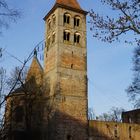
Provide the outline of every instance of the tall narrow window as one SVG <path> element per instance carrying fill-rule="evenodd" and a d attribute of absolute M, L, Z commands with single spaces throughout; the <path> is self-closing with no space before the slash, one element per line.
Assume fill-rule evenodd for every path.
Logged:
<path fill-rule="evenodd" d="M 117 139 L 118 135 L 118 129 L 117 125 L 116 126 L 115 124 L 114 135 Z"/>
<path fill-rule="evenodd" d="M 74 26 L 77 26 L 77 28 L 80 24 L 80 18 L 78 17 L 74 17 Z"/>
<path fill-rule="evenodd" d="M 51 27 L 51 20 L 49 18 L 48 23 L 48 29 L 52 28 Z"/>
<path fill-rule="evenodd" d="M 48 37 L 47 42 L 47 48 L 49 51 L 50 43 L 50 37 Z"/>
<path fill-rule="evenodd" d="M 15 117 L 14 117 L 16 122 L 22 122 L 23 121 L 24 111 L 24 110 L 22 106 L 19 106 L 15 108 Z"/>
<path fill-rule="evenodd" d="M 67 135 L 67 140 L 72 140 L 72 136 L 71 135 Z"/>
<path fill-rule="evenodd" d="M 56 37 L 55 33 L 53 33 L 52 38 L 52 43 L 56 42 L 55 41 L 55 35 Z"/>
<path fill-rule="evenodd" d="M 80 34 L 79 33 L 75 33 L 74 36 L 74 43 L 79 43 L 80 41 Z"/>
<path fill-rule="evenodd" d="M 52 16 L 53 24 L 54 26 L 56 23 L 56 16 L 54 15 Z"/>
<path fill-rule="evenodd" d="M 65 23 L 69 24 L 70 22 L 70 15 L 66 13 L 65 15 L 64 13 L 64 23 Z"/>
<path fill-rule="evenodd" d="M 70 32 L 68 31 L 64 31 L 64 37 L 63 35 L 64 41 L 70 41 Z"/>
<path fill-rule="evenodd" d="M 132 136 L 132 127 L 130 125 L 129 130 L 129 138 L 133 137 Z"/>

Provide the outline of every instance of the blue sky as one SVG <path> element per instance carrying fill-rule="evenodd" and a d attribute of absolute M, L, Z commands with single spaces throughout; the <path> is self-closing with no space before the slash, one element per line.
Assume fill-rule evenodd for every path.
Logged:
<path fill-rule="evenodd" d="M 92 107 L 97 115 L 101 113 L 106 112 L 113 106 L 122 107 L 128 110 L 132 108 L 131 102 L 128 102 L 128 98 L 125 90 L 131 82 L 132 78 L 132 65 L 133 47 L 127 45 L 123 43 L 118 43 L 116 42 L 112 44 L 105 43 L 101 42 L 96 39 L 92 37 L 92 33 L 89 29 L 90 26 L 87 22 L 87 38 L 88 60 L 88 65 L 89 93 L 88 91 L 89 97 L 89 107 Z M 0 38 L 0 47 L 2 47 L 12 54 L 16 56 L 21 60 L 24 60 L 33 49 L 35 45 L 39 42 L 44 39 L 45 33 L 45 26 L 43 18 L 51 8 L 56 0 L 37 0 L 39 1 L 31 0 L 13 0 L 9 2 L 13 7 L 22 10 L 22 15 L 21 19 L 19 19 L 17 23 L 12 24 L 8 30 L 3 30 L 3 34 Z M 100 4 L 99 0 L 78 0 L 82 8 L 88 11 L 92 9 L 101 13 L 102 14 L 106 14 L 110 13 L 108 9 L 104 7 Z M 6 68 L 8 72 L 16 66 L 21 64 L 20 63 L 6 54 L 5 52 L 3 58 L 0 64 Z M 87 21 L 89 21 L 89 17 L 87 15 Z"/>

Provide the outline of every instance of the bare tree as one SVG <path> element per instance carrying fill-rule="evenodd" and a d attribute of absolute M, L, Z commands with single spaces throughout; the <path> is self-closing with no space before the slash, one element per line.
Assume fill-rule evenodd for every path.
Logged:
<path fill-rule="evenodd" d="M 16 20 L 20 17 L 21 13 L 20 14 L 19 10 L 11 8 L 5 0 L 0 0 L 0 33 L 2 33 L 2 28 L 8 28 L 9 26 L 9 24 L 12 20 L 12 22 L 16 22 Z"/>
<path fill-rule="evenodd" d="M 6 84 L 6 70 L 5 69 L 1 67 L 0 70 L 0 103 L 1 103 L 4 97 L 4 92 Z M 2 107 L 0 107 L 0 129 L 2 125 Z"/>
<path fill-rule="evenodd" d="M 21 68 L 22 67 L 18 66 L 14 68 L 11 72 L 9 78 L 8 77 L 6 82 L 7 84 L 9 89 L 11 89 L 14 85 L 17 80 L 17 83 L 15 87 L 15 89 L 18 88 L 20 88 L 22 85 L 23 84 L 25 83 L 27 72 L 28 70 L 25 66 L 21 73 L 19 78 L 19 75 Z"/>
<path fill-rule="evenodd" d="M 7 2 L 4 0 L 0 0 L 0 35 L 2 32 L 3 28 L 8 28 L 10 23 L 12 22 L 16 22 L 19 17 L 20 19 L 21 13 L 19 10 L 15 9 L 10 6 L 9 6 L 8 2 Z M 0 47 L 0 59 L 2 56 L 2 47 Z"/>
<path fill-rule="evenodd" d="M 134 56 L 133 60 L 134 66 L 133 72 L 134 70 L 134 77 L 132 82 L 128 88 L 127 91 L 129 99 L 133 102 L 135 108 L 136 108 L 140 107 L 140 66 L 139 68 L 140 60 L 140 0 L 101 0 L 102 4 L 105 5 L 109 6 L 111 10 L 116 14 L 112 14 L 104 16 L 101 15 L 92 10 L 88 13 L 90 13 L 91 20 L 90 21 L 91 25 L 91 29 L 93 32 L 93 37 L 95 37 L 101 40 L 102 41 L 111 43 L 114 41 L 122 41 L 122 40 L 126 43 L 128 43 L 136 47 L 134 51 Z M 130 37 L 131 34 L 131 39 Z"/>
<path fill-rule="evenodd" d="M 125 40 L 125 42 L 132 43 L 136 43 L 138 47 L 139 45 L 140 47 L 140 41 L 139 37 L 140 33 L 140 1 L 138 0 L 101 0 L 102 4 L 109 6 L 115 13 L 114 17 L 113 14 L 104 16 L 102 16 L 99 14 L 92 10 L 88 13 L 90 13 L 91 20 L 90 21 L 91 25 L 91 29 L 93 32 L 93 36 L 103 41 L 111 43 L 112 42 L 116 40 L 119 40 L 122 36 L 123 35 L 127 36 L 127 39 L 129 40 Z M 129 37 L 128 39 L 129 33 L 132 33 L 130 34 L 134 36 L 130 38 L 132 39 L 131 41 Z"/>
<path fill-rule="evenodd" d="M 112 107 L 109 112 L 105 113 L 101 114 L 103 115 L 98 116 L 98 118 L 99 120 L 108 121 L 121 122 L 122 121 L 121 114 L 122 116 L 122 112 L 126 111 L 122 108 L 114 107 Z"/>
<path fill-rule="evenodd" d="M 91 120 L 95 120 L 96 118 L 95 113 L 93 109 L 94 108 L 88 108 L 88 119 Z"/>
<path fill-rule="evenodd" d="M 2 56 L 2 48 L 0 48 L 0 59 Z"/>
<path fill-rule="evenodd" d="M 128 95 L 129 98 L 132 103 L 133 103 L 134 107 L 135 108 L 139 108 L 140 106 L 140 47 L 136 47 L 138 48 L 135 48 L 134 52 L 133 61 L 133 72 L 134 70 L 133 80 L 129 87 L 128 87 L 126 91 L 127 91 Z"/>

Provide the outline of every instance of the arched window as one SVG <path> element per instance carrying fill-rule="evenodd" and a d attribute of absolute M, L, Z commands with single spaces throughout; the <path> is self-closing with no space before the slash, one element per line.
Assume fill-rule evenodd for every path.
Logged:
<path fill-rule="evenodd" d="M 79 27 L 80 25 L 80 17 L 79 16 L 75 16 L 74 19 L 74 26 L 75 26 Z"/>
<path fill-rule="evenodd" d="M 54 15 L 53 14 L 52 19 L 53 25 L 57 24 L 56 23 L 56 16 Z"/>
<path fill-rule="evenodd" d="M 56 42 L 55 41 L 56 36 L 55 31 L 52 36 L 52 43 Z"/>
<path fill-rule="evenodd" d="M 51 40 L 50 35 L 47 39 L 47 51 L 49 49 L 50 45 L 51 42 L 49 41 Z"/>
<path fill-rule="evenodd" d="M 66 13 L 64 15 L 64 23 L 69 24 L 70 22 L 70 14 Z"/>
<path fill-rule="evenodd" d="M 65 30 L 64 33 L 63 37 L 64 41 L 70 41 L 70 31 L 69 30 Z"/>
<path fill-rule="evenodd" d="M 51 20 L 49 18 L 48 23 L 48 29 L 52 28 L 51 27 Z"/>
<path fill-rule="evenodd" d="M 80 43 L 80 34 L 79 33 L 75 33 L 74 36 L 74 43 Z"/>

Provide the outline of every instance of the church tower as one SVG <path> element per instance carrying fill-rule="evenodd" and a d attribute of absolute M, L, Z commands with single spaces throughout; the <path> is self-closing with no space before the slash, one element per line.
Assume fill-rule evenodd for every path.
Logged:
<path fill-rule="evenodd" d="M 53 7 L 49 12 L 44 18 L 46 27 L 46 36 L 45 34 L 46 42 L 44 54 L 44 83 L 46 91 L 44 95 L 48 100 L 49 98 L 49 103 L 47 103 L 46 108 L 49 108 L 49 112 L 44 115 L 44 119 L 47 115 L 49 116 L 48 121 L 48 132 L 47 136 L 49 140 L 88 140 L 88 123 L 87 114 L 88 106 L 87 108 L 88 103 L 87 96 L 87 58 L 86 35 L 86 16 L 87 12 L 82 9 L 77 1 L 78 0 L 56 0 L 56 1 Z"/>

